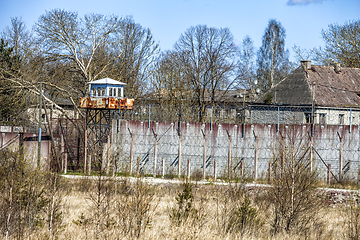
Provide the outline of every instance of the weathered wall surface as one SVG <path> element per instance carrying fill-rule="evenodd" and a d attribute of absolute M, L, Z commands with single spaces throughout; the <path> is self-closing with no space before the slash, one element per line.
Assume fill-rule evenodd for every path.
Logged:
<path fill-rule="evenodd" d="M 31 167 L 35 168 L 37 167 L 38 153 L 38 139 L 37 134 L 25 133 L 24 136 L 25 141 L 23 146 L 24 150 L 24 158 Z M 0 131 L 1 129 L 0 136 L 0 149 L 4 148 L 6 147 L 16 152 L 19 148 L 19 138 L 20 134 L 17 131 L 20 129 L 14 129 L 11 127 L 7 127 L 1 126 Z M 49 170 L 49 164 L 50 150 L 49 148 L 50 144 L 50 140 L 42 140 L 41 143 L 41 159 L 40 166 L 41 164 L 41 169 L 45 170 Z"/>
<path fill-rule="evenodd" d="M 191 159 L 191 172 L 202 171 L 205 140 L 203 133 L 206 134 L 206 175 L 214 175 L 214 160 L 217 159 L 217 172 L 218 176 L 227 174 L 228 155 L 230 143 L 229 134 L 232 138 L 231 147 L 231 154 L 233 174 L 239 171 L 239 162 L 243 161 L 247 175 L 254 176 L 255 153 L 257 150 L 258 162 L 257 170 L 258 177 L 266 177 L 269 161 L 273 160 L 275 156 L 279 156 L 279 145 L 283 136 L 288 144 L 291 140 L 295 140 L 297 147 L 305 150 L 310 146 L 309 135 L 311 131 L 311 125 L 297 125 L 257 124 L 238 125 L 234 124 L 217 124 L 187 123 L 181 123 L 181 156 L 182 175 L 186 173 L 186 165 L 187 159 Z M 178 123 L 164 122 L 151 122 L 148 128 L 148 122 L 132 121 L 122 121 L 118 132 L 115 136 L 112 152 L 116 154 L 119 171 L 128 170 L 131 145 L 130 130 L 134 136 L 133 152 L 134 158 L 133 171 L 136 171 L 136 159 L 140 157 L 142 170 L 146 173 L 153 173 L 155 139 L 154 133 L 158 134 L 157 153 L 157 173 L 161 174 L 162 167 L 161 162 L 164 157 L 165 163 L 165 173 L 177 174 L 177 168 L 179 144 Z M 343 166 L 350 162 L 350 170 L 345 173 L 345 177 L 357 179 L 360 146 L 359 137 L 360 129 L 356 126 L 352 126 L 349 132 L 349 126 L 328 125 L 324 126 L 316 125 L 314 133 L 314 147 L 318 153 L 314 152 L 314 164 L 322 178 L 326 178 L 326 168 L 321 159 L 332 166 L 332 171 L 337 176 L 339 172 L 339 162 L 341 146 L 340 137 L 342 138 Z M 259 138 L 256 145 L 255 136 Z"/>
<path fill-rule="evenodd" d="M 250 123 L 273 124 L 302 124 L 306 123 L 306 116 L 307 114 L 310 122 L 311 111 L 311 107 L 300 107 L 278 106 L 251 106 L 251 112 Z M 344 125 L 360 125 L 360 110 L 357 108 L 336 108 L 316 107 L 314 113 L 314 124 L 321 124 L 321 115 L 323 115 L 323 121 L 328 125 L 337 125 L 342 123 Z M 340 120 L 340 116 L 342 116 L 342 120 Z"/>

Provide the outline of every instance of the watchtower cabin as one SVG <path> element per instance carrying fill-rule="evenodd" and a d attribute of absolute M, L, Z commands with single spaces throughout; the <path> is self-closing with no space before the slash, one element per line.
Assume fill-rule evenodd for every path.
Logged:
<path fill-rule="evenodd" d="M 128 98 L 124 98 L 124 89 L 125 83 L 108 78 L 102 79 L 86 83 L 90 86 L 90 97 L 80 97 L 80 108 L 105 109 L 119 109 L 119 105 L 121 109 L 132 109 L 133 105 L 134 99 Z"/>

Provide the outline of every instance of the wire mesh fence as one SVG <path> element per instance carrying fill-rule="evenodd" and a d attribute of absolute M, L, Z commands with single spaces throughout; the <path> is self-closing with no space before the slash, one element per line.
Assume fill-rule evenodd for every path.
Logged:
<path fill-rule="evenodd" d="M 339 181 L 343 179 L 358 180 L 360 141 L 360 111 L 356 108 L 341 108 L 277 106 L 250 105 L 246 107 L 208 107 L 199 114 L 194 108 L 182 106 L 178 109 L 167 105 L 146 105 L 137 107 L 130 111 L 122 111 L 116 125 L 112 127 L 112 156 L 116 161 L 116 170 L 120 172 L 131 172 L 135 174 L 138 170 L 146 174 L 186 175 L 189 168 L 190 174 L 226 178 L 230 176 L 238 176 L 242 175 L 256 179 L 269 177 L 269 168 L 273 168 L 277 161 L 284 155 L 292 149 L 302 154 L 302 158 L 308 159 L 310 168 L 317 170 L 320 178 L 326 181 L 330 167 L 332 180 Z M 74 134 L 73 127 L 65 128 L 59 119 L 54 134 L 54 138 L 61 138 L 61 132 L 65 141 L 70 144 L 61 144 L 61 139 L 55 142 L 59 151 L 67 152 L 70 166 L 74 165 L 75 169 L 83 169 L 82 162 L 84 152 L 81 132 Z M 66 129 L 66 134 L 58 129 Z M 104 152 L 108 148 L 105 143 Z M 72 138 L 67 141 L 67 135 Z"/>
<path fill-rule="evenodd" d="M 186 175 L 189 167 L 187 162 L 190 158 L 190 175 L 202 174 L 205 166 L 205 176 L 220 177 L 226 178 L 243 175 L 254 179 L 265 178 L 269 175 L 269 166 L 282 156 L 282 151 L 287 153 L 294 151 L 299 153 L 298 157 L 307 158 L 313 170 L 317 170 L 320 178 L 326 181 L 328 172 L 328 165 L 331 165 L 332 180 L 337 181 L 341 179 L 358 180 L 360 142 L 359 144 L 360 128 L 353 126 L 351 132 L 347 126 L 332 125 L 324 126 L 315 126 L 315 134 L 310 136 L 311 125 L 283 125 L 279 127 L 275 124 L 218 124 L 192 123 L 182 123 L 179 130 L 177 123 L 155 122 L 150 123 L 135 121 L 123 121 L 120 127 L 113 144 L 113 152 L 116 153 L 117 170 L 121 172 L 129 172 L 131 167 L 132 174 L 137 171 L 137 158 L 139 162 L 139 170 L 146 174 L 153 174 L 155 169 L 155 175 Z"/>

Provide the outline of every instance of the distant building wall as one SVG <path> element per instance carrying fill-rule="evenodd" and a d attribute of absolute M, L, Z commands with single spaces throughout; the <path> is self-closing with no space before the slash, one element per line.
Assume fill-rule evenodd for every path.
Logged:
<path fill-rule="evenodd" d="M 273 124 L 307 124 L 311 123 L 311 116 L 312 112 L 311 107 L 289 106 L 272 106 L 261 105 L 257 106 L 250 106 L 249 108 L 251 113 L 250 116 L 250 123 Z M 314 112 L 314 123 L 322 125 L 360 125 L 360 108 L 345 108 L 315 107 Z"/>
<path fill-rule="evenodd" d="M 2 126 L 0 128 L 0 149 L 8 148 L 14 151 L 18 151 L 20 143 L 20 132 L 22 132 L 22 127 Z M 38 153 L 38 134 L 24 133 L 24 158 L 29 165 L 35 169 L 37 167 Z M 42 135 L 41 148 L 41 157 L 40 163 L 41 169 L 45 170 L 49 170 L 50 144 L 49 136 L 45 135 Z"/>

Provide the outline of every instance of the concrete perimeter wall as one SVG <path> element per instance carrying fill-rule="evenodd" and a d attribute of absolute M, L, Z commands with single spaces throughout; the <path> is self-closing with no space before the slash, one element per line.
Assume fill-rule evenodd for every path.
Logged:
<path fill-rule="evenodd" d="M 279 156 L 279 148 L 282 136 L 286 139 L 287 144 L 294 140 L 298 149 L 306 150 L 310 145 L 310 139 L 311 125 L 305 125 L 248 124 L 244 125 L 228 124 L 220 124 L 186 123 L 181 123 L 181 158 L 182 174 L 186 173 L 187 159 L 191 159 L 191 172 L 202 172 L 205 141 L 203 133 L 206 134 L 206 174 L 212 176 L 214 172 L 214 160 L 217 159 L 217 176 L 227 176 L 227 169 L 230 141 L 229 134 L 231 138 L 231 158 L 232 174 L 239 174 L 240 162 L 243 162 L 246 176 L 254 177 L 255 161 L 255 152 L 257 152 L 257 178 L 266 178 L 268 170 L 268 162 Z M 140 158 L 142 172 L 147 173 L 153 173 L 155 139 L 153 132 L 158 135 L 156 172 L 161 175 L 163 158 L 165 162 L 165 174 L 177 174 L 177 169 L 179 144 L 178 123 L 166 122 L 150 122 L 150 126 L 145 122 L 123 120 L 120 125 L 118 132 L 113 134 L 112 154 L 117 160 L 117 171 L 128 171 L 130 163 L 131 137 L 130 131 L 133 135 L 133 172 L 136 172 L 136 159 Z M 350 131 L 348 126 L 329 125 L 325 126 L 315 125 L 314 138 L 313 143 L 317 153 L 314 152 L 314 168 L 318 169 L 321 178 L 326 179 L 327 168 L 321 159 L 327 164 L 331 164 L 332 171 L 337 177 L 339 173 L 339 162 L 341 149 L 340 136 L 343 142 L 342 152 L 343 156 L 343 166 L 349 167 L 343 177 L 358 180 L 360 141 L 360 127 L 352 126 Z M 257 144 L 255 138 L 258 138 Z"/>

